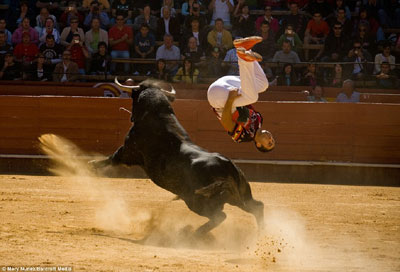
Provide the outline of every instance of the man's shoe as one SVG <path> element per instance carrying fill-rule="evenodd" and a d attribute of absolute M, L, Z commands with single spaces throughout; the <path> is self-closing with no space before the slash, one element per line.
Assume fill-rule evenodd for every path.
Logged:
<path fill-rule="evenodd" d="M 263 40 L 262 37 L 256 36 L 253 36 L 249 37 L 236 39 L 233 41 L 233 45 L 237 48 L 242 47 L 246 49 L 246 50 L 250 50 L 254 45 L 262 41 Z"/>
<path fill-rule="evenodd" d="M 261 55 L 257 53 L 250 50 L 245 50 L 247 49 L 240 47 L 242 48 L 237 48 L 237 53 L 238 57 L 248 62 L 256 61 L 260 62 L 263 59 Z"/>

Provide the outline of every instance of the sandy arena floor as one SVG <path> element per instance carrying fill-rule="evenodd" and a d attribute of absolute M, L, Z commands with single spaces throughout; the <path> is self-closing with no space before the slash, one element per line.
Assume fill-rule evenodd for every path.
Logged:
<path fill-rule="evenodd" d="M 11 266 L 38 266 L 43 267 L 72 266 L 75 271 L 400 271 L 400 188 L 258 183 L 251 183 L 255 198 L 265 202 L 266 230 L 258 234 L 254 218 L 235 207 L 226 205 L 228 219 L 203 240 L 192 237 L 193 230 L 207 220 L 189 211 L 182 200 L 173 200 L 174 196 L 146 180 L 97 178 L 2 175 L 0 179 L 0 265 Z"/>

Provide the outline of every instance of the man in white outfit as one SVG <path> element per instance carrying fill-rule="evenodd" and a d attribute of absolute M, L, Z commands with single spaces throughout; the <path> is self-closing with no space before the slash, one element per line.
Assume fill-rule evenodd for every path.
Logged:
<path fill-rule="evenodd" d="M 256 146 L 259 151 L 264 152 L 270 151 L 274 148 L 275 143 L 271 133 L 261 129 L 263 119 L 260 113 L 256 111 L 251 104 L 257 102 L 259 93 L 264 92 L 268 87 L 268 81 L 263 70 L 257 61 L 262 61 L 262 57 L 257 53 L 250 50 L 256 43 L 263 41 L 261 37 L 248 37 L 241 39 L 236 39 L 233 44 L 237 49 L 239 72 L 240 76 L 225 76 L 220 78 L 210 85 L 208 91 L 208 99 L 222 125 L 235 142 L 239 143 L 244 142 L 254 141 Z"/>

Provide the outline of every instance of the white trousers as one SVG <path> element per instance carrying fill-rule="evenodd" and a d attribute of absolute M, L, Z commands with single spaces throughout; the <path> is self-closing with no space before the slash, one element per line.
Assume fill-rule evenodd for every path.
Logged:
<path fill-rule="evenodd" d="M 221 112 L 224 107 L 228 97 L 229 92 L 234 89 L 238 89 L 241 96 L 234 100 L 232 111 L 233 113 L 236 107 L 249 105 L 258 101 L 258 94 L 266 90 L 269 85 L 265 73 L 257 61 L 249 62 L 245 61 L 238 57 L 239 71 L 240 76 L 224 76 L 218 79 L 209 86 L 207 95 L 210 105 L 218 111 L 216 112 Z"/>

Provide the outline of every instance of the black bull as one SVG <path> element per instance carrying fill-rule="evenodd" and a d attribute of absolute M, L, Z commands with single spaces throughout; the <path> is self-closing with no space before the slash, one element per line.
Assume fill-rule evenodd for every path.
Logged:
<path fill-rule="evenodd" d="M 189 209 L 198 214 L 206 217 L 210 220 L 196 230 L 197 234 L 206 233 L 220 224 L 227 217 L 222 208 L 226 202 L 254 215 L 257 221 L 259 228 L 263 228 L 264 214 L 264 206 L 262 202 L 253 199 L 250 187 L 241 170 L 229 159 L 218 153 L 210 153 L 196 145 L 191 141 L 187 133 L 178 121 L 166 95 L 155 84 L 145 82 L 140 85 L 140 89 L 133 92 L 132 97 L 133 101 L 132 114 L 133 125 L 125 139 L 125 143 L 108 159 L 94 163 L 96 167 L 112 164 L 140 165 L 152 181 L 159 186 L 175 194 L 185 202 Z"/>

